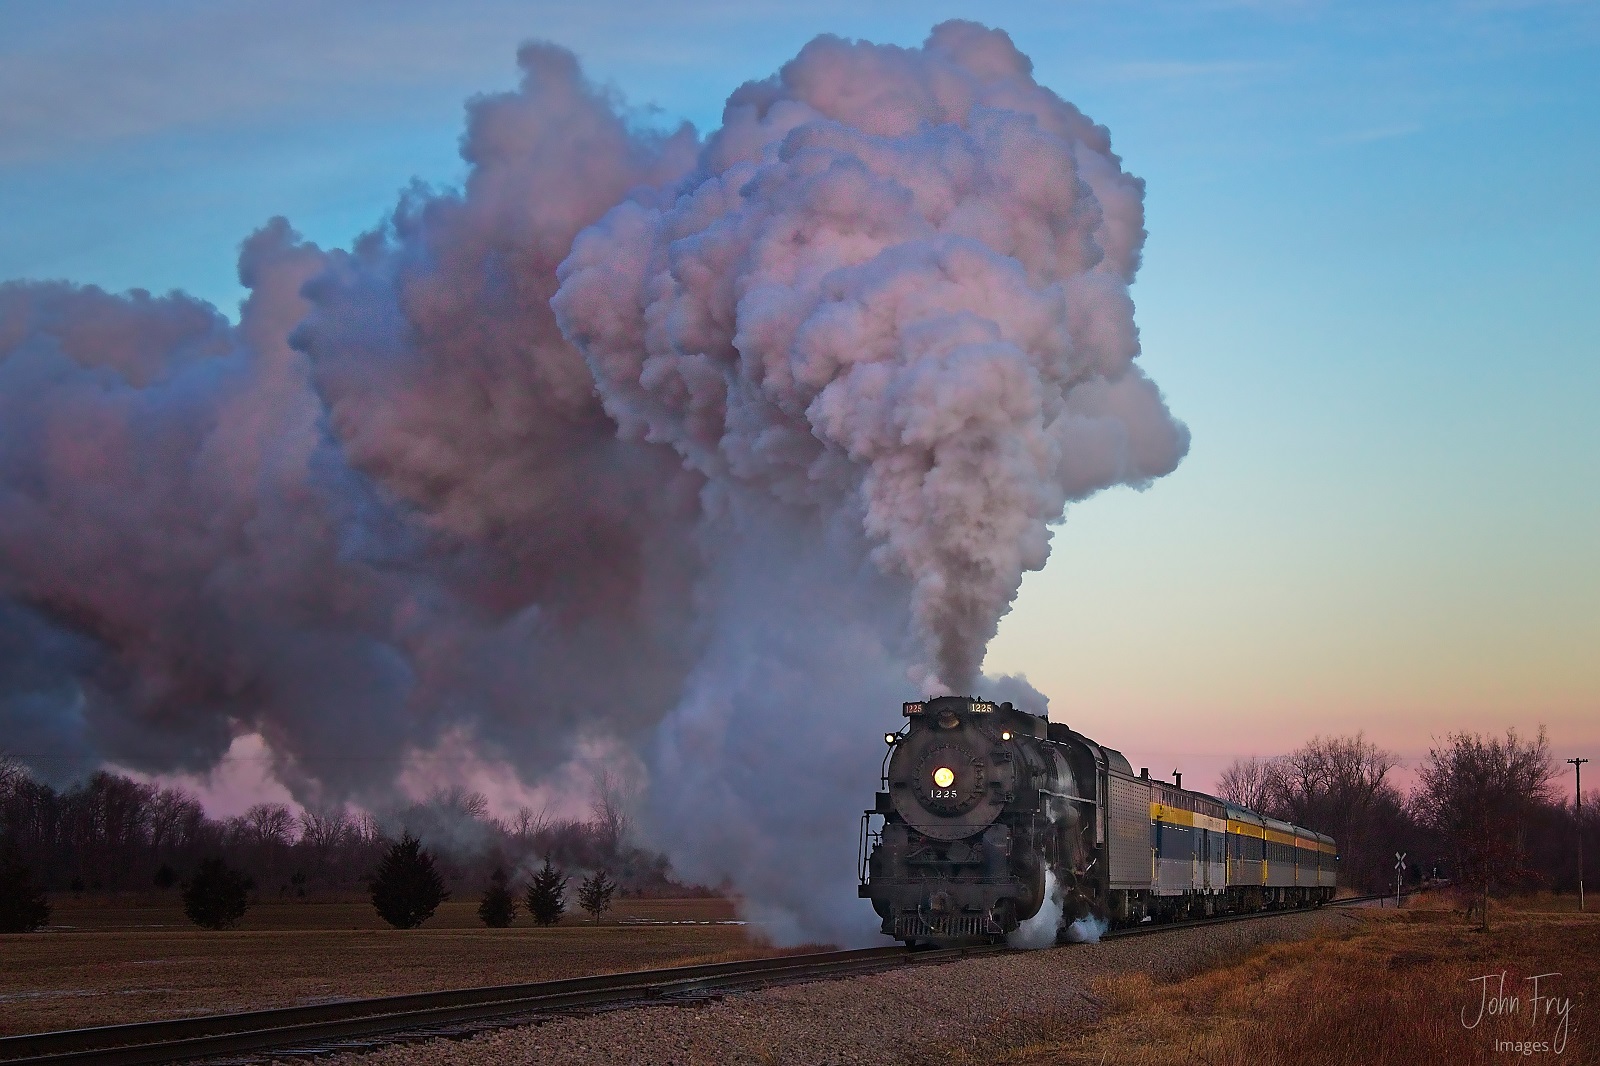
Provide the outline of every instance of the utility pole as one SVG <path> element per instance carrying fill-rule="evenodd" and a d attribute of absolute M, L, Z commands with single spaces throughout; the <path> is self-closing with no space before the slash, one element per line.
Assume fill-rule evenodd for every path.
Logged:
<path fill-rule="evenodd" d="M 1581 779 L 1581 765 L 1590 760 L 1575 757 L 1565 761 L 1575 766 L 1575 807 L 1578 839 L 1577 849 L 1578 891 L 1579 896 L 1580 912 L 1585 911 L 1583 875 L 1583 835 Z"/>

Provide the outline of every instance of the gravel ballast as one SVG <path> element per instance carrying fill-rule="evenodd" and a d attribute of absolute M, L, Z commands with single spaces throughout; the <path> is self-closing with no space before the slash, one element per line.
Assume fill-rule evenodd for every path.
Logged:
<path fill-rule="evenodd" d="M 994 1038 L 1001 1026 L 1026 1025 L 1033 1019 L 1094 1021 L 1098 1008 L 1089 988 L 1094 978 L 1140 971 L 1172 980 L 1244 954 L 1259 945 L 1345 929 L 1359 917 L 1333 909 L 1080 945 L 911 967 L 861 977 L 804 983 L 737 994 L 692 1006 L 635 1008 L 493 1031 L 464 1040 L 434 1039 L 319 1060 L 337 1066 L 414 1066 L 421 1063 L 550 1066 L 637 1062 L 660 1066 L 707 1066 L 726 1063 L 893 1064 L 941 1061 L 957 1048 L 971 1048 Z"/>

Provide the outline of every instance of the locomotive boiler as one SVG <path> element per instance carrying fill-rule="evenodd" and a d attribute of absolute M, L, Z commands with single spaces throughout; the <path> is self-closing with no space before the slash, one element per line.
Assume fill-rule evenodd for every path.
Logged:
<path fill-rule="evenodd" d="M 904 704 L 905 729 L 884 736 L 888 746 L 875 805 L 862 818 L 860 891 L 881 918 L 883 932 L 910 944 L 950 944 L 1002 939 L 1048 906 L 1060 936 L 1085 917 L 1112 925 L 1318 903 L 1333 897 L 1336 856 L 1333 839 L 1150 777 L 1147 770 L 1136 776 L 1121 753 L 1096 743 L 1066 726 L 1003 704 L 968 696 L 941 696 Z"/>

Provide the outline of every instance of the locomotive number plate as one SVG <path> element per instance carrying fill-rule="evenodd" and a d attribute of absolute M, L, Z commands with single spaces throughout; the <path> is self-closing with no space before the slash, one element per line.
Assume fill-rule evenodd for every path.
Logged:
<path fill-rule="evenodd" d="M 958 798 L 957 790 L 953 789 L 934 789 L 930 790 L 931 799 L 953 799 Z"/>

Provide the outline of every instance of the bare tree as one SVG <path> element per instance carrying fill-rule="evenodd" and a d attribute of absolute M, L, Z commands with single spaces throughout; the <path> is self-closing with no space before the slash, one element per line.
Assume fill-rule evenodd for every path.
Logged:
<path fill-rule="evenodd" d="M 300 817 L 300 842 L 317 854 L 331 853 L 356 835 L 355 825 L 347 812 L 338 808 L 316 810 L 307 808 Z"/>
<path fill-rule="evenodd" d="M 427 803 L 441 812 L 446 812 L 466 819 L 483 820 L 488 818 L 488 802 L 483 793 L 468 790 L 459 785 L 435 791 Z"/>
<path fill-rule="evenodd" d="M 203 808 L 196 798 L 183 790 L 175 788 L 163 788 L 153 797 L 149 805 L 148 823 L 151 847 L 160 854 L 184 848 L 196 842 L 205 817 Z"/>
<path fill-rule="evenodd" d="M 607 768 L 596 776 L 596 794 L 591 806 L 591 813 L 601 849 L 604 853 L 615 854 L 631 826 L 631 819 L 627 811 L 627 797 L 621 781 Z"/>
<path fill-rule="evenodd" d="M 12 796 L 21 782 L 28 774 L 20 761 L 0 748 L 0 803 Z"/>
<path fill-rule="evenodd" d="M 1236 760 L 1222 773 L 1218 790 L 1224 798 L 1261 813 L 1333 835 L 1341 851 L 1341 877 L 1346 883 L 1374 886 L 1386 883 L 1387 867 L 1381 860 L 1405 829 L 1402 796 L 1388 779 L 1398 760 L 1395 755 L 1373 744 L 1360 733 L 1352 737 L 1316 737 L 1287 755 L 1266 759 L 1255 757 Z"/>
<path fill-rule="evenodd" d="M 1470 899 L 1469 910 L 1479 909 L 1482 928 L 1488 930 L 1488 900 L 1492 891 L 1516 888 L 1527 874 L 1526 832 L 1530 819 L 1541 806 L 1552 803 L 1557 769 L 1542 725 L 1534 739 L 1526 742 L 1509 729 L 1504 740 L 1466 732 L 1451 734 L 1444 744 L 1436 744 L 1419 772 L 1420 786 L 1413 800 L 1422 819 L 1439 833 L 1454 855 L 1457 883 Z"/>
<path fill-rule="evenodd" d="M 246 837 L 258 847 L 285 847 L 291 844 L 297 821 L 288 807 L 278 803 L 259 803 L 249 808 L 242 817 Z"/>
<path fill-rule="evenodd" d="M 1366 740 L 1363 733 L 1353 737 L 1317 737 L 1283 758 L 1278 767 L 1281 791 L 1279 798 L 1291 819 L 1300 824 L 1336 825 L 1345 820 L 1344 812 L 1367 809 L 1383 789 L 1387 776 L 1397 763 L 1397 757 Z"/>
<path fill-rule="evenodd" d="M 252 806 L 242 815 L 229 820 L 227 832 L 239 857 L 253 876 L 267 886 L 277 883 L 286 869 L 298 822 L 289 808 L 281 803 L 260 803 Z"/>
<path fill-rule="evenodd" d="M 158 791 L 155 787 L 100 770 L 82 784 L 60 797 L 58 827 L 68 864 L 93 888 L 119 886 L 140 871 L 139 881 L 149 873 L 138 868 L 148 865 L 150 804 Z"/>
<path fill-rule="evenodd" d="M 529 806 L 521 806 L 506 828 L 507 834 L 513 838 L 522 850 L 531 847 L 534 840 L 548 828 L 550 821 L 547 806 L 536 812 Z"/>
<path fill-rule="evenodd" d="M 383 841 L 382 829 L 374 815 L 367 811 L 363 811 L 354 818 L 352 825 L 352 834 L 355 839 L 362 844 L 370 846 Z"/>
<path fill-rule="evenodd" d="M 1256 812 L 1271 813 L 1281 789 L 1281 782 L 1278 767 L 1279 759 L 1251 756 L 1234 760 L 1223 772 L 1219 780 L 1219 796 L 1227 801 Z"/>

